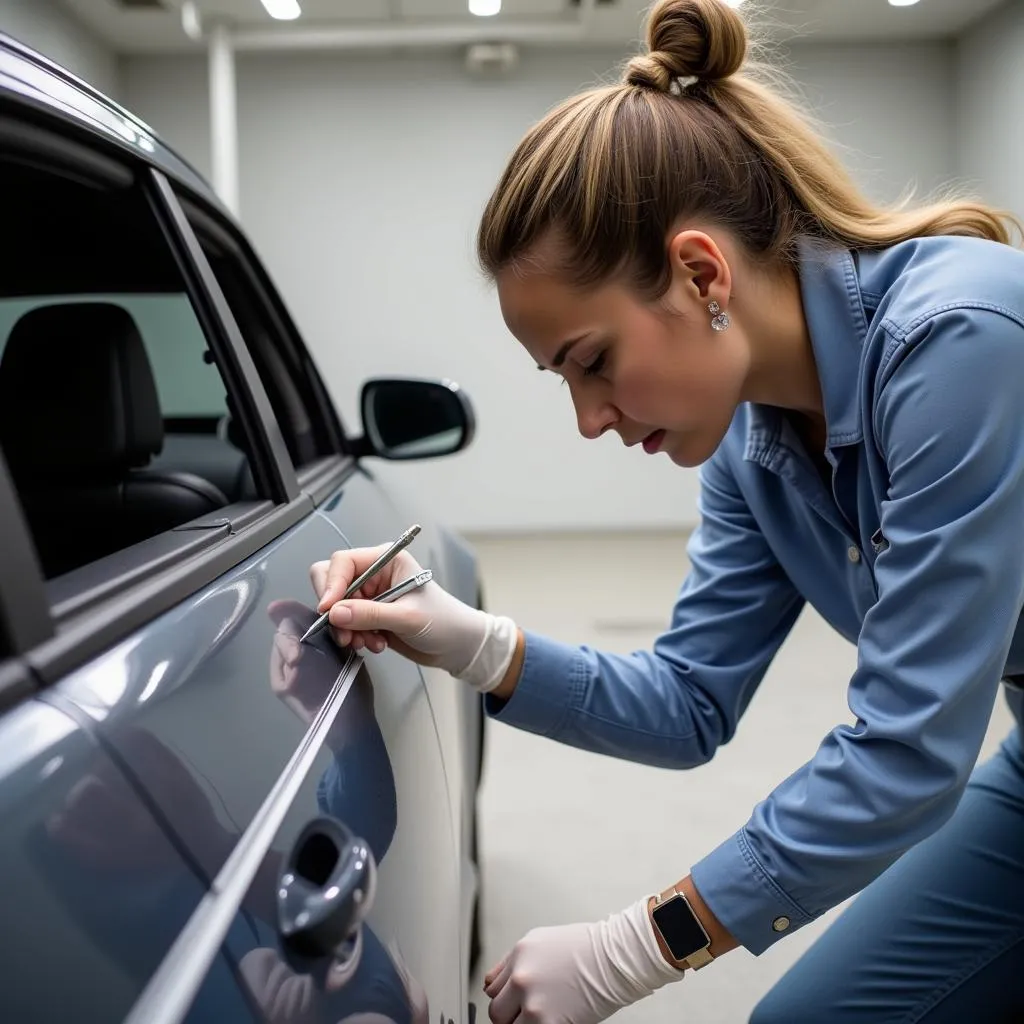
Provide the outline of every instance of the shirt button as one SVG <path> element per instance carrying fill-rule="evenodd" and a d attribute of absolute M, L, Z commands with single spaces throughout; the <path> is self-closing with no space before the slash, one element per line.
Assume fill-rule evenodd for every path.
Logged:
<path fill-rule="evenodd" d="M 773 930 L 777 932 L 782 932 L 788 929 L 791 923 L 789 918 L 785 916 L 778 916 L 772 923 Z"/>
<path fill-rule="evenodd" d="M 855 564 L 859 562 L 861 557 L 860 553 L 857 547 L 852 544 L 848 549 L 847 553 L 850 562 Z"/>

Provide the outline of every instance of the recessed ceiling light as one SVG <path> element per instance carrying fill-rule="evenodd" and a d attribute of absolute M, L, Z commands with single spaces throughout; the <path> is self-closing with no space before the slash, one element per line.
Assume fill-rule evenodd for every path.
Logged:
<path fill-rule="evenodd" d="M 890 5 L 896 7 L 906 7 L 911 6 L 919 2 L 919 0 L 888 0 Z"/>
<path fill-rule="evenodd" d="M 293 20 L 298 18 L 301 14 L 301 9 L 297 0 L 261 0 L 264 6 L 271 17 L 279 20 Z"/>
<path fill-rule="evenodd" d="M 493 16 L 499 13 L 501 8 L 501 0 L 469 0 L 469 10 L 471 14 L 482 17 L 488 17 Z"/>
<path fill-rule="evenodd" d="M 202 38 L 202 25 L 200 16 L 193 0 L 184 0 L 181 9 L 181 22 L 183 31 L 188 37 L 194 41 L 200 41 Z"/>
<path fill-rule="evenodd" d="M 724 0 L 725 4 L 733 8 L 738 8 L 745 0 Z"/>

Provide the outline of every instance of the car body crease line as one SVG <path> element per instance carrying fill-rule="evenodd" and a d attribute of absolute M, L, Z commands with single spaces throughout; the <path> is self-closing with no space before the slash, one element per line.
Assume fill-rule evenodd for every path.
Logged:
<path fill-rule="evenodd" d="M 124 1024 L 178 1024 L 186 1015 L 264 858 L 346 697 L 363 664 L 361 656 L 351 652 L 327 698 L 287 764 L 211 884 L 210 889 L 200 902 L 124 1020 Z"/>

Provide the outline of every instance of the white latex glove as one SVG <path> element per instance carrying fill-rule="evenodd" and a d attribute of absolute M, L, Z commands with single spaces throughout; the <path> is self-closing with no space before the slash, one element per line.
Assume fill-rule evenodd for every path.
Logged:
<path fill-rule="evenodd" d="M 518 631 L 511 619 L 491 615 L 462 603 L 433 581 L 389 604 L 373 603 L 373 597 L 423 570 L 408 551 L 403 551 L 350 600 L 340 600 L 350 584 L 385 550 L 385 546 L 336 551 L 330 560 L 315 563 L 310 570 L 312 585 L 319 599 L 318 612 L 329 610 L 333 636 L 340 645 L 380 653 L 387 645 L 417 663 L 443 669 L 485 694 L 499 685 L 515 652 Z"/>
<path fill-rule="evenodd" d="M 648 996 L 666 984 L 683 978 L 685 973 L 667 963 L 660 951 L 647 910 L 649 897 L 600 922 L 534 929 L 521 939 L 507 957 L 486 976 L 485 993 L 491 998 L 490 1019 L 496 1024 L 598 1024 L 625 1007 Z"/>

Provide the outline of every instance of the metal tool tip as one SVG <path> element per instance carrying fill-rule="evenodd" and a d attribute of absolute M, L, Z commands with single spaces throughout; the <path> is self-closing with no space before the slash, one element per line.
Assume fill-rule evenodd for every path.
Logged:
<path fill-rule="evenodd" d="M 314 635 L 319 632 L 322 625 L 322 616 L 313 623 L 299 639 L 299 644 L 304 643 Z"/>

